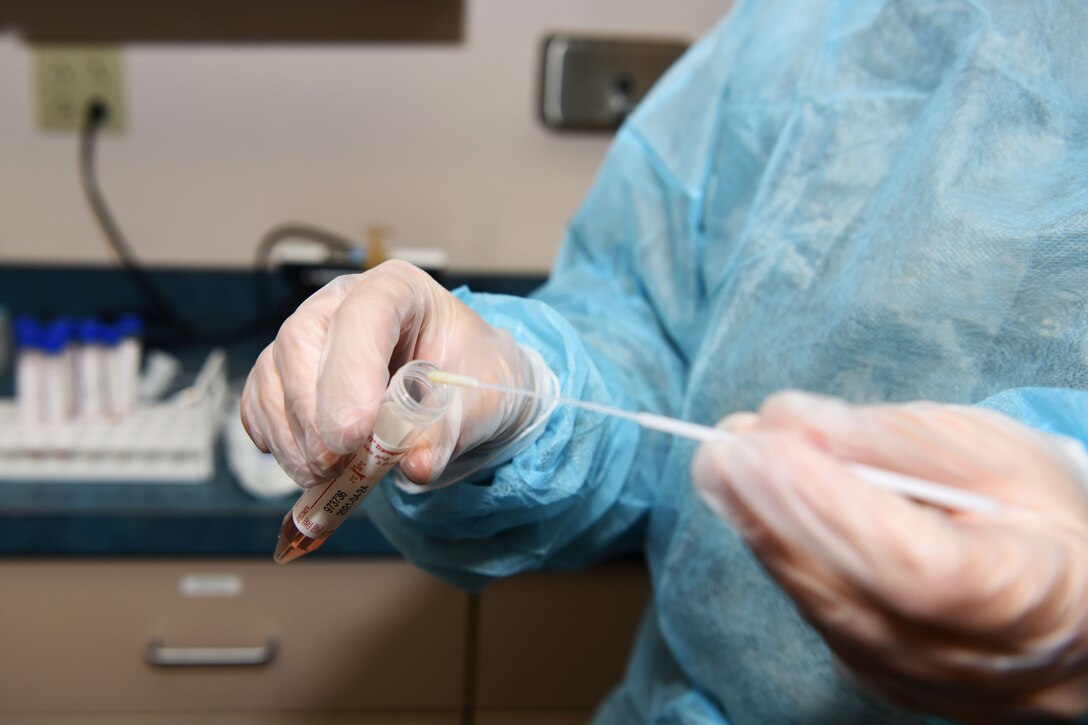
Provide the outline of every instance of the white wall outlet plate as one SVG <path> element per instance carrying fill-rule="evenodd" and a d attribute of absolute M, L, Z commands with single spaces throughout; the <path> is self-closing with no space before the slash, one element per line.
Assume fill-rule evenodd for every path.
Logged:
<path fill-rule="evenodd" d="M 96 99 L 105 102 L 109 111 L 102 128 L 115 132 L 124 130 L 126 111 L 124 100 L 121 58 L 119 47 L 110 45 L 38 45 L 33 48 L 37 117 L 39 128 L 49 131 L 78 131 L 83 123 L 89 102 Z"/>

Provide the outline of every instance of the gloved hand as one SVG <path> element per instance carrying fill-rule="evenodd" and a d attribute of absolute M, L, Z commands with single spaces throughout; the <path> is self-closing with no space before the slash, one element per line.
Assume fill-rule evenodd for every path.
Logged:
<path fill-rule="evenodd" d="M 274 342 L 262 352 L 248 378 L 240 404 L 243 424 L 257 446 L 272 454 L 292 479 L 305 488 L 330 479 L 341 471 L 347 458 L 366 442 L 391 373 L 409 360 L 424 359 L 447 371 L 477 378 L 482 381 L 544 392 L 554 386 L 554 377 L 536 352 L 520 347 L 508 332 L 493 328 L 420 269 L 404 262 L 390 261 L 362 274 L 339 277 L 306 300 L 282 325 Z M 453 457 L 463 457 L 455 475 L 462 476 L 487 463 L 522 440 L 547 414 L 534 399 L 475 389 L 454 393 L 454 401 L 445 419 L 428 430 L 400 462 L 401 471 L 412 481 L 425 483 L 437 480 Z"/>
<path fill-rule="evenodd" d="M 709 443 L 698 450 L 691 469 L 700 495 L 744 537 L 757 557 L 854 676 L 896 702 L 929 713 L 969 721 L 993 722 L 1045 715 L 1071 716 L 1088 710 L 1088 457 L 1078 442 L 1037 432 L 993 411 L 928 403 L 853 407 L 835 399 L 788 391 L 770 398 L 758 413 L 730 416 L 719 424 L 739 434 L 739 444 Z M 868 486 L 843 466 L 845 461 L 859 462 L 982 493 L 1000 500 L 1004 507 L 995 513 L 951 513 Z"/>

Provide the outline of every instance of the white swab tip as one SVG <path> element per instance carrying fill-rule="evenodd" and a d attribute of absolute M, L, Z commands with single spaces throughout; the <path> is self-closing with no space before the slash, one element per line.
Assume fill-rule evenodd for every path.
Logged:
<path fill-rule="evenodd" d="M 435 370 L 428 373 L 427 377 L 431 382 L 464 387 L 478 387 L 478 381 L 474 378 L 455 374 L 440 370 Z"/>

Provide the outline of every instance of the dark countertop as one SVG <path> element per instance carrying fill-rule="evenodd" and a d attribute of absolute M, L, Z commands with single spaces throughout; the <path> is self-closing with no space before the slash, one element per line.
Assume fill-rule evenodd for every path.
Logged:
<path fill-rule="evenodd" d="M 271 557 L 282 519 L 297 497 L 263 500 L 252 497 L 241 490 L 227 470 L 221 453 L 211 482 L 191 484 L 87 483 L 0 483 L 0 556 L 185 556 L 248 556 Z M 392 555 L 396 553 L 368 519 L 359 513 L 345 522 L 314 556 L 361 556 Z"/>
<path fill-rule="evenodd" d="M 0 556 L 132 556 L 271 556 L 283 517 L 298 497 L 294 494 L 275 499 L 259 499 L 239 487 L 228 467 L 220 435 L 213 478 L 205 482 L 184 483 L 0 481 Z M 360 511 L 345 522 L 314 556 L 365 556 L 392 555 L 397 553 Z M 250 339 L 226 346 L 232 381 L 240 382 L 265 342 Z M 170 350 L 190 367 L 197 367 L 209 348 L 198 346 Z"/>
<path fill-rule="evenodd" d="M 282 519 L 297 498 L 294 494 L 277 499 L 257 499 L 242 490 L 229 472 L 220 441 L 214 475 L 205 483 L 0 482 L 0 557 L 271 557 Z M 0 304 L 15 312 L 29 312 L 45 316 L 60 314 L 99 314 L 140 308 L 138 292 L 127 290 L 123 270 L 20 267 L 0 267 Z M 253 271 L 169 270 L 160 279 L 164 292 L 185 298 L 193 288 L 199 290 L 202 306 L 228 310 L 215 318 L 214 330 L 226 330 L 252 312 L 245 305 L 253 301 Z M 226 347 L 231 381 L 242 381 L 260 350 L 274 336 L 275 323 L 244 335 L 212 334 L 207 341 L 151 339 L 148 346 L 166 349 L 189 365 L 198 364 L 214 344 Z M 345 522 L 312 557 L 396 556 L 396 552 L 360 510 Z M 519 276 L 449 275 L 444 281 L 450 288 L 463 284 L 482 291 L 524 294 L 542 282 L 541 277 Z M 43 288 L 74 290 L 69 302 L 39 293 Z M 11 379 L 0 379 L 0 395 L 11 395 Z M 152 327 L 148 334 L 163 336 Z"/>

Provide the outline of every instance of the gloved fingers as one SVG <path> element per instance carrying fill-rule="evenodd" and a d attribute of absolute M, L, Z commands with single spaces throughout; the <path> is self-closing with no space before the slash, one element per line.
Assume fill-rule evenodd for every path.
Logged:
<path fill-rule="evenodd" d="M 453 455 L 454 448 L 458 440 L 461 426 L 462 404 L 460 391 L 453 391 L 447 413 L 423 432 L 400 463 L 400 468 L 405 478 L 414 483 L 421 485 L 429 484 L 440 476 Z"/>
<path fill-rule="evenodd" d="M 319 430 L 317 412 L 318 391 L 317 386 L 318 367 L 328 339 L 329 321 L 348 294 L 358 276 L 353 275 L 338 278 L 309 297 L 282 325 L 272 346 L 272 357 L 282 389 L 284 415 L 300 451 L 318 478 L 327 478 L 337 473 L 345 451 L 332 451 L 326 444 Z"/>
<path fill-rule="evenodd" d="M 768 471 L 746 437 L 738 443 L 708 443 L 698 449 L 691 469 L 696 488 L 710 508 L 741 534 L 763 565 L 795 602 L 805 617 L 827 637 L 866 653 L 894 647 L 898 641 L 886 611 L 873 605 L 848 576 L 827 560 L 823 545 L 817 545 L 811 539 L 804 505 L 788 490 L 757 477 L 750 480 L 729 470 L 740 455 L 757 459 L 751 464 L 763 474 Z"/>
<path fill-rule="evenodd" d="M 248 379 L 242 396 L 241 411 L 244 426 L 254 441 L 262 450 L 272 453 L 285 472 L 300 486 L 309 487 L 325 479 L 311 468 L 308 458 L 297 441 L 285 415 L 284 408 L 284 395 L 278 372 L 272 360 L 272 347 L 270 344 L 260 355 Z"/>
<path fill-rule="evenodd" d="M 912 677 L 870 661 L 848 665 L 863 686 L 880 692 L 884 698 L 897 705 L 922 712 L 935 713 L 962 723 L 994 723 L 1055 722 L 1056 718 L 1074 718 L 1088 708 L 1088 690 L 1084 676 L 1075 677 L 1060 684 L 1040 684 L 1033 679 L 1002 675 L 980 670 L 968 677 L 931 671 L 919 677 Z M 888 652 L 883 661 L 894 661 L 895 653 Z M 985 703 L 985 715 L 980 715 L 979 703 Z"/>
<path fill-rule="evenodd" d="M 1023 652 L 1016 640 L 995 639 L 992 633 L 963 630 L 951 624 L 931 627 L 920 621 L 903 618 L 868 601 L 862 592 L 833 592 L 820 580 L 817 588 L 827 593 L 820 599 L 795 584 L 803 574 L 792 571 L 780 579 L 785 589 L 796 597 L 803 615 L 819 630 L 844 666 L 865 686 L 879 691 L 898 704 L 925 711 L 961 717 L 960 708 L 984 700 L 995 706 L 995 692 L 1000 693 L 1004 710 L 1029 712 L 1045 701 L 1046 711 L 1056 712 L 1053 697 L 1041 701 L 1037 693 L 1051 690 L 1065 675 L 1053 667 L 1053 653 Z M 1079 708 L 1085 707 L 1085 689 L 1065 694 L 1067 698 L 1081 696 Z"/>
<path fill-rule="evenodd" d="M 1027 428 L 1006 416 L 984 409 L 919 402 L 906 404 L 851 407 L 839 399 L 792 391 L 771 396 L 761 408 L 761 426 L 801 431 L 808 438 L 837 457 L 983 493 L 1008 504 L 1012 508 L 1041 511 L 1071 523 L 1088 520 L 1088 501 L 1083 488 L 1070 478 L 1070 460 L 1053 437 Z M 1023 481 L 1034 479 L 1054 481 L 1050 487 L 1023 486 Z"/>
<path fill-rule="evenodd" d="M 749 544 L 761 559 L 769 552 L 768 566 L 777 577 L 788 577 L 793 562 L 821 561 L 828 588 L 882 601 L 882 607 L 909 616 L 928 617 L 958 605 L 959 583 L 963 568 L 961 536 L 944 514 L 867 485 L 841 464 L 795 433 L 758 431 L 743 435 L 743 443 L 736 446 L 711 444 L 701 447 L 694 472 L 699 487 L 725 500 L 725 508 L 758 519 L 764 538 Z"/>
<path fill-rule="evenodd" d="M 848 584 L 870 602 L 917 628 L 923 626 L 943 628 L 952 641 L 982 633 L 992 642 L 1022 642 L 1057 631 L 1069 631 L 1069 617 L 1080 610 L 1074 603 L 1085 590 L 1084 565 L 1074 553 L 1084 548 L 1040 530 L 1043 519 L 1032 516 L 1035 526 L 1026 529 L 1021 523 L 968 514 L 951 515 L 869 486 L 831 457 L 806 444 L 791 445 L 788 437 L 785 442 L 763 441 L 763 462 L 778 487 L 793 484 L 797 515 L 787 523 L 796 532 L 809 533 L 801 542 L 849 580 Z"/>
<path fill-rule="evenodd" d="M 949 532 L 940 539 L 896 526 L 906 520 L 883 506 L 870 515 L 892 536 L 876 540 L 891 546 L 872 549 L 882 557 L 901 551 L 900 565 L 886 572 L 915 570 L 933 585 L 932 592 L 885 605 L 916 620 L 967 628 L 1018 643 L 1047 632 L 1068 631 L 1070 613 L 1078 610 L 1061 604 L 1088 591 L 1088 575 L 1075 552 L 1085 552 L 1088 495 L 1070 470 L 1070 459 L 1055 438 L 1029 429 L 994 411 L 927 403 L 851 408 L 837 400 L 790 393 L 768 403 L 762 424 L 793 430 L 800 424 L 807 437 L 838 453 L 920 477 L 929 466 L 947 478 L 935 477 L 936 482 L 975 489 L 1005 502 L 1006 508 L 996 513 L 939 515 L 937 531 Z M 889 582 L 876 577 L 874 591 L 883 591 Z M 925 543 L 941 541 L 939 550 Z"/>
<path fill-rule="evenodd" d="M 903 674 L 942 673 L 960 680 L 993 667 L 999 659 L 1010 673 L 1042 666 L 1061 638 L 1084 630 L 1077 603 L 1085 590 L 1083 565 L 1059 542 L 997 523 L 952 517 L 868 486 L 805 439 L 791 432 L 744 434 L 742 445 L 710 444 L 700 449 L 693 471 L 698 486 L 723 498 L 724 508 L 762 562 L 819 630 L 868 652 L 903 644 L 909 634 L 912 646 L 894 658 Z M 935 634 L 923 643 L 921 633 L 929 628 Z"/>
<path fill-rule="evenodd" d="M 991 691 L 983 687 L 976 688 L 957 681 L 942 682 L 938 679 L 921 681 L 905 678 L 901 673 L 885 671 L 878 666 L 874 667 L 867 661 L 860 667 L 851 665 L 851 670 L 866 689 L 874 690 L 890 703 L 906 709 L 929 713 L 937 713 L 961 723 L 989 723 L 1002 722 L 993 718 L 994 711 L 1007 711 L 1011 722 L 1017 721 L 1012 711 L 1013 703 L 1007 700 L 999 707 Z M 987 717 L 983 719 L 971 719 L 977 714 L 979 701 L 987 703 Z"/>
<path fill-rule="evenodd" d="M 394 260 L 361 275 L 342 276 L 311 297 L 284 323 L 269 353 L 253 371 L 249 388 L 267 391 L 255 396 L 267 410 L 244 418 L 256 442 L 274 452 L 296 480 L 327 479 L 341 471 L 345 458 L 360 448 L 370 434 L 392 373 L 411 360 L 426 360 L 447 371 L 506 386 L 533 389 L 547 384 L 555 387 L 555 377 L 538 353 L 521 347 L 510 333 L 495 327 L 416 267 Z M 400 461 L 404 477 L 427 484 L 446 485 L 515 452 L 541 430 L 546 408 L 535 399 L 480 389 L 460 406 L 458 414 L 445 417 L 446 427 L 437 426 Z M 265 426 L 251 424 L 261 417 L 275 423 Z"/>
<path fill-rule="evenodd" d="M 789 393 L 767 402 L 755 426 L 749 417 L 736 445 L 712 443 L 700 447 L 692 471 L 703 496 L 737 526 L 761 561 L 847 666 L 901 703 L 944 714 L 970 715 L 964 703 L 995 700 L 1010 713 L 1076 712 L 1088 704 L 1088 689 L 1065 687 L 1070 673 L 1085 669 L 1082 652 L 1088 651 L 1088 620 L 1083 604 L 1088 587 L 1088 538 L 1084 488 L 1076 474 L 1080 452 L 991 411 L 923 403 L 852 409 L 839 401 Z M 942 511 L 869 486 L 839 458 L 976 489 L 1007 504 L 997 512 L 981 514 Z"/>
<path fill-rule="evenodd" d="M 385 390 L 389 373 L 411 359 L 424 359 L 449 372 L 470 372 L 482 376 L 503 359 L 488 343 L 492 328 L 422 271 L 403 262 L 391 261 L 363 276 L 333 317 L 318 376 L 318 420 L 324 443 L 335 451 L 353 451 L 366 439 Z M 484 348 L 482 365 L 473 366 L 473 355 L 480 355 L 476 348 Z M 480 434 L 479 427 L 458 426 L 462 433 L 468 430 Z"/>
<path fill-rule="evenodd" d="M 256 375 L 251 375 L 247 377 L 242 393 L 239 408 L 240 417 L 244 429 L 255 445 L 264 453 L 271 453 L 270 448 L 265 438 L 256 410 L 259 399 L 259 386 Z M 261 364 L 261 359 L 271 355 L 269 344 L 258 357 L 257 364 Z"/>
<path fill-rule="evenodd" d="M 1057 717 L 1069 720 L 1082 716 L 1088 708 L 1088 670 L 1079 675 L 1049 687 L 1041 689 L 1025 699 L 1022 709 L 1028 715 L 1034 716 L 1034 720 L 1042 720 L 1046 717 Z"/>
<path fill-rule="evenodd" d="M 412 284 L 416 280 L 397 273 L 387 273 L 394 267 L 384 266 L 363 274 L 331 316 L 321 357 L 317 362 L 316 381 L 313 388 L 318 402 L 314 413 L 323 444 L 339 454 L 356 451 L 368 437 L 390 377 L 390 370 L 412 357 L 401 354 L 406 360 L 393 361 L 394 353 L 403 340 L 413 347 L 424 313 L 419 304 L 420 294 Z"/>
<path fill-rule="evenodd" d="M 811 620 L 844 664 L 858 677 L 886 688 L 885 681 L 905 686 L 904 693 L 923 690 L 933 704 L 944 698 L 949 702 L 980 696 L 994 697 L 996 691 L 1011 702 L 1022 700 L 1061 681 L 1066 675 L 1054 668 L 1055 654 L 1049 651 L 1035 652 L 1022 647 L 1023 643 L 947 626 L 937 627 L 899 617 L 891 612 L 870 609 L 868 615 L 882 618 L 883 639 L 859 638 L 856 626 L 829 625 L 824 618 L 818 617 Z"/>
<path fill-rule="evenodd" d="M 924 402 L 886 406 L 851 406 L 840 399 L 798 391 L 785 391 L 769 397 L 760 408 L 761 427 L 799 431 L 815 445 L 829 452 L 839 459 L 861 463 L 938 482 L 973 481 L 978 479 L 976 463 L 956 455 L 949 456 L 945 450 L 947 443 L 931 426 L 921 423 L 919 419 L 940 406 Z"/>
<path fill-rule="evenodd" d="M 716 423 L 715 427 L 732 433 L 739 433 L 750 430 L 756 429 L 760 423 L 760 418 L 758 414 L 746 411 L 731 414 L 723 418 Z"/>

